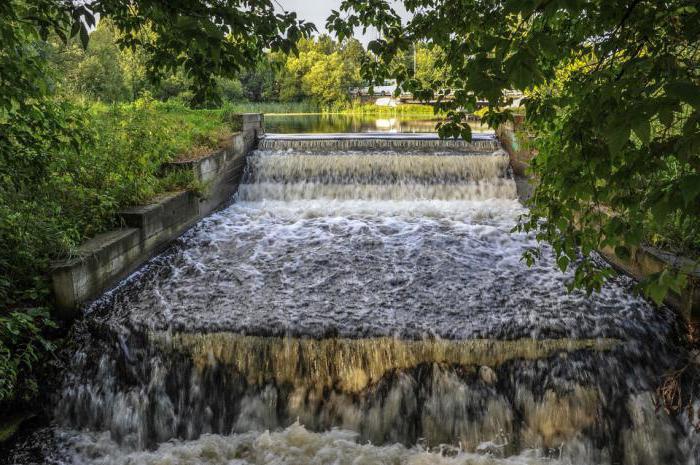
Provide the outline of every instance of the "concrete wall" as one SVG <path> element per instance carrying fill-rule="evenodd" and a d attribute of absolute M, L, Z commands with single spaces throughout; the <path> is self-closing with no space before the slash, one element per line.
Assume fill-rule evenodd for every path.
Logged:
<path fill-rule="evenodd" d="M 514 122 L 507 122 L 500 126 L 496 131 L 496 135 L 504 149 L 509 153 L 514 174 L 523 177 L 527 176 L 527 170 L 530 160 L 534 157 L 535 153 L 527 148 L 528 140 L 523 140 L 529 137 L 522 128 L 524 117 L 516 114 Z"/>
<path fill-rule="evenodd" d="M 613 250 L 608 248 L 599 251 L 602 257 L 614 268 L 639 281 L 644 279 L 667 268 L 683 270 L 687 270 L 688 285 L 680 295 L 670 291 L 664 302 L 687 318 L 695 320 L 700 319 L 700 270 L 690 260 L 650 247 L 643 246 L 634 249 L 628 259 L 622 259 L 616 256 Z M 535 155 L 534 151 L 528 150 L 523 140 L 522 117 L 516 117 L 515 122 L 506 123 L 499 128 L 496 133 L 504 149 L 509 153 L 511 164 L 518 186 L 518 194 L 522 202 L 529 198 L 536 181 L 528 175 L 527 170 L 530 161 Z"/>
<path fill-rule="evenodd" d="M 516 184 L 518 196 L 522 203 L 526 203 L 531 196 L 534 188 L 534 181 L 528 174 L 528 169 L 530 161 L 534 156 L 534 152 L 526 148 L 528 140 L 522 140 L 523 137 L 529 137 L 521 129 L 523 120 L 523 116 L 515 115 L 515 122 L 507 122 L 500 126 L 496 131 L 496 135 L 501 145 L 508 153 Z"/>
<path fill-rule="evenodd" d="M 118 213 L 123 227 L 94 237 L 81 246 L 74 257 L 53 263 L 52 279 L 55 298 L 60 317 L 68 319 L 77 316 L 80 305 L 99 296 L 163 249 L 203 217 L 227 205 L 235 192 L 243 174 L 246 156 L 257 144 L 258 139 L 263 133 L 263 117 L 258 114 L 239 115 L 242 131 L 233 135 L 225 148 L 195 161 L 168 164 L 166 170 L 192 170 L 196 178 L 206 186 L 203 197 L 187 191 L 164 194 L 146 205 L 127 208 Z"/>

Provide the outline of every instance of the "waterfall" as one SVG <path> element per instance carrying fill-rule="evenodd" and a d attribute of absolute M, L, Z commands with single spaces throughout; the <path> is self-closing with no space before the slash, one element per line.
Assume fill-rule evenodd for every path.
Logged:
<path fill-rule="evenodd" d="M 537 246 L 534 236 L 511 231 L 526 209 L 518 202 L 507 156 L 494 140 L 444 141 L 433 138 L 385 138 L 356 136 L 334 138 L 266 138 L 248 158 L 243 182 L 232 206 L 201 221 L 170 249 L 90 306 L 71 336 L 75 349 L 63 381 L 48 442 L 38 433 L 28 447 L 40 447 L 44 462 L 67 464 L 342 464 L 485 464 L 656 465 L 662 463 L 698 463 L 699 448 L 689 420 L 658 413 L 653 392 L 662 374 L 675 366 L 686 350 L 678 340 L 676 317 L 664 308 L 656 308 L 633 292 L 630 280 L 619 277 L 607 282 L 597 295 L 565 290 L 574 273 L 561 273 L 546 245 L 540 261 L 530 269 L 521 260 L 523 252 Z"/>
<path fill-rule="evenodd" d="M 342 200 L 483 200 L 498 198 L 515 200 L 517 193 L 510 172 L 508 155 L 502 150 L 497 150 L 492 153 L 435 153 L 428 155 L 416 152 L 405 154 L 384 151 L 368 153 L 354 151 L 308 152 L 289 149 L 285 151 L 258 150 L 249 157 L 245 179 L 239 190 L 239 199 L 243 201 L 323 199 Z"/>
<path fill-rule="evenodd" d="M 436 137 L 401 137 L 356 135 L 341 137 L 288 137 L 282 136 L 276 137 L 266 136 L 260 142 L 258 147 L 262 150 L 292 150 L 325 152 L 334 151 L 348 151 L 363 150 L 370 151 L 393 150 L 406 150 L 432 152 L 446 150 L 452 150 L 464 152 L 492 152 L 499 149 L 498 141 L 492 138 L 478 139 L 468 142 L 461 139 L 440 139 Z"/>

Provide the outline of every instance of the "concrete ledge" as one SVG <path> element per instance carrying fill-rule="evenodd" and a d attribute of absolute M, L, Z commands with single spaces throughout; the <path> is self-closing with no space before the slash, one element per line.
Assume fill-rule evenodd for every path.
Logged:
<path fill-rule="evenodd" d="M 525 148 L 523 144 L 527 141 L 521 141 L 517 134 L 523 123 L 524 117 L 517 115 L 514 122 L 507 122 L 501 125 L 496 131 L 496 135 L 504 149 L 509 153 L 511 161 L 511 166 L 515 175 L 521 177 L 527 177 L 527 171 L 530 160 L 534 157 L 535 153 Z"/>
<path fill-rule="evenodd" d="M 119 217 L 125 226 L 139 229 L 142 241 L 154 236 L 172 225 L 185 223 L 199 214 L 198 200 L 195 195 L 189 192 L 176 192 L 163 195 L 148 205 L 131 207 L 118 213 Z"/>
<path fill-rule="evenodd" d="M 140 231 L 136 228 L 127 228 L 107 232 L 94 237 L 81 246 L 74 257 L 60 262 L 55 262 L 51 275 L 55 298 L 61 318 L 71 318 L 76 305 L 80 302 L 97 297 L 102 289 L 110 285 L 113 279 L 118 279 L 121 270 L 127 271 L 127 263 L 134 260 L 134 251 L 138 250 L 140 243 Z"/>
<path fill-rule="evenodd" d="M 167 164 L 166 170 L 192 169 L 196 178 L 206 185 L 206 193 L 201 198 L 189 191 L 174 192 L 161 195 L 148 204 L 126 208 L 117 214 L 123 228 L 101 234 L 85 242 L 72 258 L 54 262 L 51 275 L 59 318 L 70 319 L 77 316 L 80 305 L 97 297 L 138 268 L 202 218 L 230 203 L 243 174 L 246 155 L 256 146 L 259 134 L 263 132 L 261 115 L 241 115 L 244 131 L 232 135 L 225 148 L 197 160 Z"/>
<path fill-rule="evenodd" d="M 688 284 L 681 294 L 669 292 L 664 303 L 680 312 L 686 318 L 695 320 L 700 317 L 700 268 L 696 267 L 693 261 L 652 247 L 642 246 L 632 250 L 629 259 L 620 259 L 611 248 L 607 247 L 599 251 L 604 259 L 616 269 L 640 281 L 655 273 L 659 273 L 668 268 L 678 270 L 682 270 L 687 274 Z"/>

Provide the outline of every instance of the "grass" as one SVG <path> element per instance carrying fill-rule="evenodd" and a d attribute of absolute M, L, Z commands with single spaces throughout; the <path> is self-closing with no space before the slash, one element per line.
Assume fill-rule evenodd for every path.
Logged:
<path fill-rule="evenodd" d="M 417 104 L 402 104 L 394 107 L 386 106 L 382 106 L 374 104 L 356 104 L 354 103 L 339 112 L 343 114 L 372 115 L 380 115 L 421 116 L 428 117 L 439 116 L 431 105 Z"/>
<path fill-rule="evenodd" d="M 224 104 L 222 111 L 233 113 L 260 113 L 277 115 L 326 114 L 367 115 L 376 115 L 380 116 L 391 115 L 416 116 L 435 116 L 434 108 L 430 105 L 416 104 L 402 104 L 395 107 L 382 106 L 371 103 L 363 103 L 352 102 L 327 108 L 323 108 L 312 101 L 304 101 L 300 102 L 237 102 Z"/>
<path fill-rule="evenodd" d="M 242 102 L 228 103 L 224 104 L 222 111 L 233 113 L 253 113 L 276 114 L 296 114 L 319 113 L 322 111 L 318 105 L 311 101 L 303 101 L 301 102 Z"/>

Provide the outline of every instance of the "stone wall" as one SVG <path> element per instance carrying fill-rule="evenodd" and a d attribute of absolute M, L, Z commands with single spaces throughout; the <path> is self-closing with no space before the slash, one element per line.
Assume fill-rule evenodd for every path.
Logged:
<path fill-rule="evenodd" d="M 198 221 L 218 209 L 225 207 L 230 201 L 237 188 L 243 173 L 246 155 L 257 145 L 258 138 L 263 134 L 263 119 L 261 114 L 246 114 L 240 116 L 241 132 L 233 134 L 226 147 L 206 157 L 193 161 L 169 164 L 165 170 L 192 170 L 196 177 L 204 186 L 204 195 L 200 196 L 188 191 L 174 192 L 162 195 L 146 205 L 127 208 L 117 214 L 123 227 L 99 235 L 85 242 L 73 257 L 53 263 L 51 278 L 59 316 L 68 319 L 77 316 L 80 305 L 99 296 L 138 268 L 154 255 L 158 253 Z"/>

